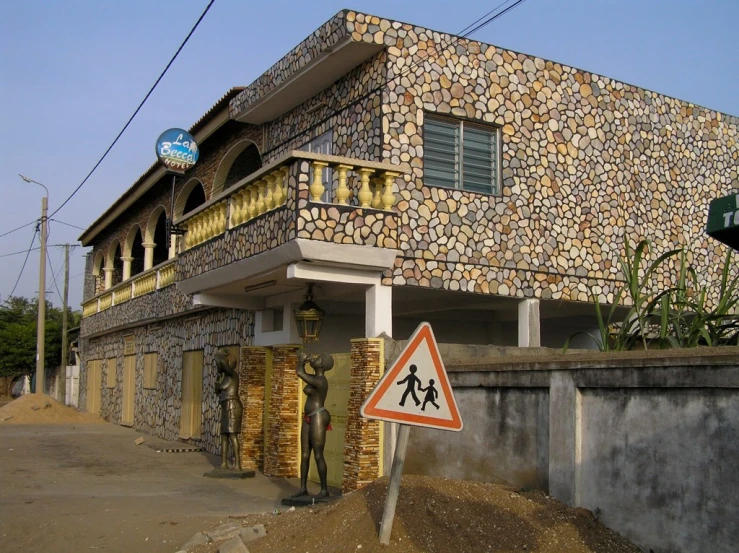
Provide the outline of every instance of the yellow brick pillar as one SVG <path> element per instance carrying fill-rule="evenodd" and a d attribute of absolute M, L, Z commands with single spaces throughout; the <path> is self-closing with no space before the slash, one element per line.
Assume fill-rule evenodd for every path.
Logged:
<path fill-rule="evenodd" d="M 350 395 L 348 405 L 344 452 L 343 493 L 358 489 L 373 481 L 381 475 L 382 469 L 381 434 L 382 422 L 361 418 L 360 413 L 361 406 L 378 382 L 384 370 L 384 340 L 377 338 L 351 339 L 351 356 Z"/>
<path fill-rule="evenodd" d="M 299 435 L 300 405 L 300 386 L 302 382 L 296 374 L 297 352 L 299 345 L 283 345 L 272 347 L 272 367 L 264 449 L 264 475 L 274 477 L 297 477 L 299 473 L 300 439 Z"/>
<path fill-rule="evenodd" d="M 267 348 L 246 346 L 241 348 L 240 353 L 239 386 L 239 393 L 243 408 L 243 415 L 242 428 L 240 436 L 240 453 L 242 468 L 246 470 L 263 470 L 264 431 L 265 379 L 269 352 Z"/>

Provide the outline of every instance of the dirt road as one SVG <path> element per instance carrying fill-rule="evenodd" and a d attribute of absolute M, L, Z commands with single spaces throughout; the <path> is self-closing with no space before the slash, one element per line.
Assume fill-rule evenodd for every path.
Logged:
<path fill-rule="evenodd" d="M 212 469 L 219 460 L 214 456 L 203 453 L 158 453 L 151 445 L 168 443 L 148 436 L 144 444 L 136 446 L 133 441 L 141 435 L 129 429 L 108 423 L 84 425 L 0 425 L 0 551 L 7 553 L 19 552 L 74 553 L 99 549 L 106 553 L 173 553 L 195 533 L 215 527 L 232 516 L 269 511 L 279 506 L 280 499 L 296 490 L 292 482 L 281 479 L 270 480 L 258 474 L 256 478 L 242 481 L 204 480 L 203 473 Z"/>

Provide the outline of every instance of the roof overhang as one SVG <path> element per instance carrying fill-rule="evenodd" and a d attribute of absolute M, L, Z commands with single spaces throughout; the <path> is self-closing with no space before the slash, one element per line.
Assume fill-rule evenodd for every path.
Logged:
<path fill-rule="evenodd" d="M 328 48 L 273 89 L 251 103 L 243 110 L 231 117 L 237 121 L 253 124 L 261 124 L 272 120 L 309 99 L 335 82 L 352 70 L 384 49 L 384 45 L 353 41 L 350 36 Z"/>

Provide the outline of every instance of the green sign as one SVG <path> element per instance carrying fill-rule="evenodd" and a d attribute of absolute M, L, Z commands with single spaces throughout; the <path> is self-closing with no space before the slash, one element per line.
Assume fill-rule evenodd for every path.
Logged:
<path fill-rule="evenodd" d="M 710 204 L 706 231 L 708 235 L 718 240 L 734 249 L 739 251 L 739 194 L 714 199 Z"/>

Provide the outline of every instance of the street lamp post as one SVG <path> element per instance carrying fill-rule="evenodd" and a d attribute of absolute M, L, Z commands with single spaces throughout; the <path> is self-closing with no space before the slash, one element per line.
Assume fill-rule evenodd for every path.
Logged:
<path fill-rule="evenodd" d="M 46 269 L 47 214 L 49 190 L 45 185 L 28 177 L 18 174 L 25 182 L 38 184 L 45 189 L 46 194 L 42 199 L 42 212 L 40 224 L 40 254 L 39 277 L 38 313 L 37 332 L 36 380 L 35 393 L 44 393 L 45 375 L 45 318 L 46 277 L 45 278 Z"/>

